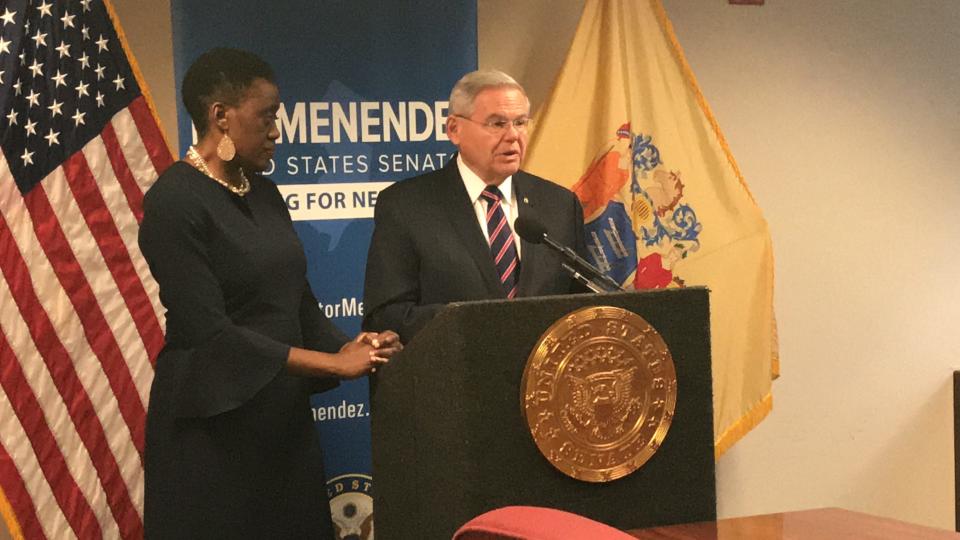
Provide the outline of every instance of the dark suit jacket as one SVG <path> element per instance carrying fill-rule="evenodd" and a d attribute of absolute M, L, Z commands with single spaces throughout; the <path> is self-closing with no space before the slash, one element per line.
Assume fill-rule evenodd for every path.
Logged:
<path fill-rule="evenodd" d="M 379 194 L 375 211 L 375 227 L 366 265 L 363 328 L 378 331 L 390 329 L 398 332 L 403 342 L 408 342 L 447 302 L 507 298 L 499 282 L 489 248 L 458 170 L 456 160 L 452 159 L 443 169 L 396 183 Z M 520 216 L 535 214 L 552 238 L 584 255 L 583 218 L 582 207 L 572 191 L 520 170 L 512 179 Z M 518 296 L 538 296 L 584 291 L 561 267 L 561 258 L 545 245 L 522 241 Z"/>

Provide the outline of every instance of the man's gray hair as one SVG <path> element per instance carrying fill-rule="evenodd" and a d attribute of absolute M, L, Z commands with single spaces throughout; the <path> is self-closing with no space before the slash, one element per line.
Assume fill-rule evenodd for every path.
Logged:
<path fill-rule="evenodd" d="M 449 100 L 449 111 L 451 115 L 469 116 L 473 113 L 475 97 L 485 89 L 506 87 L 518 89 L 526 97 L 524 89 L 516 80 L 502 71 L 491 69 L 485 69 L 471 72 L 463 76 L 453 87 Z"/>

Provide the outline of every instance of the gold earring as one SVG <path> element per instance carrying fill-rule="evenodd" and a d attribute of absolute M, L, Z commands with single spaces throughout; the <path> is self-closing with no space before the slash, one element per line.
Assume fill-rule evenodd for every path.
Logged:
<path fill-rule="evenodd" d="M 217 146 L 217 156 L 223 161 L 228 162 L 233 160 L 236 154 L 236 149 L 234 143 L 228 134 L 224 133 Z"/>

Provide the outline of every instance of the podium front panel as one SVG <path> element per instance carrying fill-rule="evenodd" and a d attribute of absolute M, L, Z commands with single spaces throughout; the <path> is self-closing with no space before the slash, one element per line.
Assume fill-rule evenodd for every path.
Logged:
<path fill-rule="evenodd" d="M 453 304 L 441 312 L 389 365 L 380 370 L 371 387 L 376 534 L 382 538 L 449 538 L 460 525 L 478 514 L 507 505 L 544 506 L 574 512 L 622 529 L 716 519 L 708 292 L 703 287 L 649 292 L 565 296 Z M 626 477 L 606 483 L 585 482 L 571 478 L 553 467 L 535 446 L 520 404 L 521 381 L 528 357 L 545 330 L 567 314 L 584 307 L 603 305 L 623 308 L 641 316 L 660 333 L 671 353 L 677 371 L 677 403 L 670 429 L 660 448 L 641 468 Z"/>

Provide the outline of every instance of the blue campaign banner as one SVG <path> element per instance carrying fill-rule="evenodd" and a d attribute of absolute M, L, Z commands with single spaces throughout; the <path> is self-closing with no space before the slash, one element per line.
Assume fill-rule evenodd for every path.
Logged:
<path fill-rule="evenodd" d="M 194 139 L 191 122 L 180 101 L 180 81 L 195 57 L 216 46 L 244 48 L 264 58 L 275 70 L 282 103 L 277 122 L 281 134 L 270 170 L 265 173 L 281 187 L 308 257 L 310 282 L 325 314 L 350 336 L 360 329 L 365 259 L 373 228 L 372 217 L 378 191 L 395 181 L 444 166 L 455 150 L 446 137 L 444 126 L 449 91 L 459 77 L 477 66 L 476 0 L 419 0 L 415 2 L 385 2 L 377 0 L 287 0 L 279 3 L 256 0 L 172 0 L 175 73 L 177 84 L 179 141 L 182 156 Z M 341 536 L 371 537 L 371 471 L 368 384 L 365 379 L 343 383 L 337 390 L 314 396 L 312 406 L 323 444 L 332 512 Z"/>

